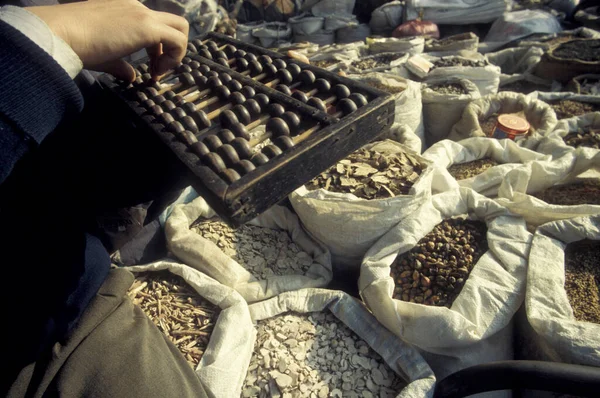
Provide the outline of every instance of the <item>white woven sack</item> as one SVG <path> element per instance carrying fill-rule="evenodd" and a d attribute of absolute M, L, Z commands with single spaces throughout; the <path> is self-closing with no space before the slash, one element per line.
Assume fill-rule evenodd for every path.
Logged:
<path fill-rule="evenodd" d="M 500 86 L 507 84 L 507 80 L 524 74 L 533 76 L 533 71 L 541 59 L 544 52 L 541 48 L 535 47 L 518 47 L 505 49 L 497 52 L 486 54 L 486 58 L 490 63 L 500 67 L 501 71 L 500 80 Z M 551 84 L 551 82 L 547 82 L 542 79 L 536 78 L 544 83 Z"/>
<path fill-rule="evenodd" d="M 413 186 L 408 195 L 400 195 L 392 198 L 369 200 L 358 198 L 354 194 L 333 192 L 320 189 L 310 191 L 303 186 L 292 193 L 289 198 L 304 226 L 314 237 L 325 245 L 331 252 L 334 263 L 357 268 L 364 254 L 371 246 L 378 239 L 402 219 L 412 213 L 429 200 L 431 187 L 432 167 L 427 167 L 422 173 L 419 179 Z M 365 148 L 387 153 L 409 152 L 425 163 L 429 163 L 403 145 L 393 141 L 386 140 L 381 142 L 366 145 Z"/>
<path fill-rule="evenodd" d="M 446 140 L 440 141 L 426 151 L 423 156 L 435 165 L 441 175 L 434 180 L 433 188 L 439 192 L 443 189 L 450 189 L 457 186 L 467 187 L 487 197 L 495 197 L 506 174 L 511 170 L 531 161 L 538 160 L 549 160 L 550 156 L 542 154 L 520 147 L 510 140 L 500 140 L 484 137 L 474 137 L 457 142 Z M 477 160 L 487 158 L 495 161 L 500 164 L 491 167 L 477 176 L 461 180 L 455 180 L 448 172 L 447 168 L 453 165 Z M 448 182 L 440 181 L 444 176 Z"/>
<path fill-rule="evenodd" d="M 220 282 L 235 289 L 248 302 L 260 301 L 274 296 L 285 291 L 295 290 L 308 287 L 324 287 L 329 283 L 332 277 L 331 257 L 328 251 L 308 236 L 302 228 L 298 219 L 291 211 L 284 207 L 276 206 L 252 220 L 249 224 L 285 231 L 289 234 L 291 240 L 312 257 L 313 263 L 304 275 L 284 275 L 272 276 L 264 280 L 257 279 L 241 265 L 221 251 L 218 246 L 189 228 L 192 223 L 200 217 L 207 218 L 213 217 L 214 213 L 203 198 L 200 197 L 185 205 L 177 205 L 172 211 L 165 226 L 167 244 L 171 252 L 186 264 L 205 273 Z"/>
<path fill-rule="evenodd" d="M 284 293 L 269 300 L 254 304 L 249 307 L 251 316 L 254 322 L 266 319 L 289 312 L 302 313 L 329 311 L 379 354 L 391 369 L 409 383 L 399 394 L 397 398 L 424 398 L 433 396 L 435 380 L 433 373 L 416 349 L 395 336 L 381 325 L 365 307 L 362 303 L 345 293 L 340 291 L 317 289 L 305 289 L 297 291 Z"/>
<path fill-rule="evenodd" d="M 529 344 L 525 349 L 531 359 L 546 360 L 600 367 L 600 325 L 575 320 L 564 286 L 565 278 L 564 250 L 567 244 L 585 239 L 600 240 L 600 215 L 546 223 L 538 228 L 533 237 L 529 258 L 529 265 L 525 303 L 528 324 L 530 325 L 529 335 L 523 336 Z"/>
<path fill-rule="evenodd" d="M 582 174 L 588 172 L 592 169 L 600 170 L 600 154 L 595 154 L 578 148 L 565 153 L 558 158 L 551 161 L 532 162 L 525 167 L 514 169 L 509 172 L 499 188 L 497 202 L 510 209 L 513 213 L 521 215 L 532 229 L 548 222 L 592 215 L 600 213 L 600 206 L 594 205 L 575 205 L 571 206 L 551 205 L 530 195 L 556 185 L 576 182 Z"/>
<path fill-rule="evenodd" d="M 387 36 L 398 26 L 402 23 L 404 4 L 402 1 L 392 1 L 378 7 L 372 12 L 369 24 L 372 31 L 376 34 Z"/>
<path fill-rule="evenodd" d="M 443 67 L 437 67 L 430 71 L 424 79 L 424 82 L 428 83 L 432 81 L 437 81 L 441 79 L 458 78 L 469 80 L 476 85 L 481 96 L 484 96 L 497 93 L 500 81 L 500 67 L 490 64 L 482 67 L 457 66 Z M 437 57 L 427 55 L 423 56 L 431 62 L 435 61 Z M 452 56 L 446 58 L 466 58 L 459 56 Z"/>
<path fill-rule="evenodd" d="M 211 278 L 183 264 L 167 261 L 161 261 L 150 264 L 124 268 L 135 273 L 166 270 L 183 278 L 199 295 L 221 309 L 207 347 L 195 371 L 206 392 L 209 396 L 227 398 L 240 396 L 241 390 L 249 364 L 256 336 L 256 331 L 252 323 L 247 303 L 239 294 L 229 287 L 223 285 Z"/>
<path fill-rule="evenodd" d="M 476 85 L 466 79 L 448 78 L 449 79 L 432 80 L 427 84 L 432 85 L 440 83 L 458 83 L 466 89 L 467 94 L 445 94 L 439 93 L 429 88 L 425 84 L 422 88 L 423 117 L 425 132 L 425 142 L 424 148 L 428 147 L 439 141 L 447 138 L 451 131 L 453 125 L 459 121 L 464 110 L 469 103 L 480 98 L 480 94 Z"/>
<path fill-rule="evenodd" d="M 413 20 L 419 17 L 422 10 L 423 14 L 423 20 L 431 21 L 438 24 L 443 24 L 460 25 L 492 22 L 501 16 L 509 9 L 511 2 L 507 0 L 407 0 L 407 7 L 406 20 Z"/>
<path fill-rule="evenodd" d="M 571 133 L 577 132 L 583 129 L 589 129 L 600 130 L 600 112 L 594 112 L 558 121 L 554 131 L 548 135 L 545 140 L 542 140 L 536 149 L 536 151 L 549 154 L 556 159 L 574 148 L 563 142 L 564 137 Z M 582 152 L 590 152 L 587 156 L 591 157 L 600 152 L 599 149 L 584 147 L 580 147 Z"/>
<path fill-rule="evenodd" d="M 402 92 L 391 94 L 394 99 L 395 107 L 394 124 L 389 132 L 379 137 L 381 139 L 391 139 L 403 143 L 417 153 L 421 153 L 425 140 L 421 94 L 421 84 L 398 76 L 390 73 L 382 73 L 375 72 L 359 75 L 350 75 L 349 78 L 367 83 L 373 81 L 385 85 L 393 87 L 405 87 Z M 418 147 L 415 139 L 418 139 Z M 417 137 L 410 137 L 411 134 Z"/>
<path fill-rule="evenodd" d="M 468 366 L 500 360 L 513 359 L 511 320 L 523 301 L 525 286 L 527 255 L 531 239 L 522 218 L 512 215 L 507 209 L 467 188 L 460 188 L 433 196 L 431 201 L 401 221 L 376 243 L 366 254 L 361 267 L 359 286 L 361 296 L 368 307 L 382 324 L 405 341 L 419 348 L 439 379 Z M 410 250 L 438 224 L 446 219 L 468 214 L 470 218 L 486 222 L 489 251 L 483 254 L 472 270 L 462 290 L 450 308 L 423 305 L 393 299 L 394 282 L 390 274 L 390 268 L 397 256 Z"/>
<path fill-rule="evenodd" d="M 459 141 L 465 138 L 472 137 L 484 137 L 485 135 L 480 126 L 479 120 L 485 120 L 494 114 L 513 113 L 523 112 L 531 127 L 528 137 L 516 142 L 521 146 L 530 148 L 536 145 L 540 137 L 547 136 L 554 128 L 557 122 L 555 111 L 548 104 L 525 95 L 511 92 L 501 92 L 497 94 L 486 96 L 472 102 L 465 108 L 459 121 L 453 126 L 448 138 L 455 141 Z"/>
<path fill-rule="evenodd" d="M 376 54 L 388 52 L 406 53 L 412 55 L 423 53 L 425 45 L 425 39 L 421 36 L 414 36 L 416 37 L 404 38 L 394 38 L 390 37 L 378 38 L 367 38 L 366 41 L 368 48 L 369 54 Z"/>

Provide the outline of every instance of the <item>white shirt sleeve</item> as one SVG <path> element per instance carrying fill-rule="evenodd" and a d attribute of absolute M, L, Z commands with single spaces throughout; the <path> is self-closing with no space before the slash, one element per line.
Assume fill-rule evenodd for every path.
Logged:
<path fill-rule="evenodd" d="M 59 65 L 73 78 L 82 70 L 83 66 L 81 61 L 77 55 L 66 42 L 54 34 L 46 23 L 37 16 L 20 7 L 10 6 L 0 7 L 0 20 L 12 26 L 26 36 L 54 58 Z"/>

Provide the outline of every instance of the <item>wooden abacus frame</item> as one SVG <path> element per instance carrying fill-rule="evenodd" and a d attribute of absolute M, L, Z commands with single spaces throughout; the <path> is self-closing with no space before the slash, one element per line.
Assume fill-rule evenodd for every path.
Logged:
<path fill-rule="evenodd" d="M 225 181 L 211 169 L 203 164 L 197 155 L 188 150 L 187 145 L 180 141 L 151 115 L 143 115 L 148 111 L 124 95 L 124 88 L 110 75 L 100 76 L 100 82 L 130 114 L 133 122 L 137 125 L 153 131 L 167 145 L 195 176 L 191 184 L 218 214 L 231 225 L 236 226 L 245 223 L 284 199 L 288 194 L 309 181 L 324 170 L 388 130 L 394 119 L 394 100 L 389 94 L 358 82 L 289 58 L 278 53 L 215 33 L 209 33 L 196 38 L 203 40 L 210 39 L 241 48 L 258 56 L 264 54 L 298 64 L 301 68 L 310 70 L 318 77 L 327 78 L 332 84 L 344 84 L 353 90 L 367 95 L 370 99 L 367 105 L 361 107 L 356 111 L 338 120 L 321 111 L 220 64 L 192 53 L 186 54 L 190 58 L 208 66 L 218 72 L 225 72 L 245 85 L 251 86 L 258 93 L 262 93 L 291 110 L 324 126 L 296 145 L 230 184 Z M 146 58 L 139 61 L 137 65 L 148 62 Z"/>

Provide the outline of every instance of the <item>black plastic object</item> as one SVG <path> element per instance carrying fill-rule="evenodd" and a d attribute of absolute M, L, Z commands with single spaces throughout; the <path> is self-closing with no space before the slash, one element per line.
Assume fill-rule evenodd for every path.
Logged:
<path fill-rule="evenodd" d="M 469 367 L 451 375 L 438 382 L 434 394 L 434 398 L 458 398 L 480 393 L 501 390 L 517 390 L 521 389 L 547 391 L 584 397 L 600 397 L 600 368 L 587 366 L 541 361 L 522 361 L 503 361 Z"/>
<path fill-rule="evenodd" d="M 155 134 L 194 175 L 191 184 L 220 216 L 231 225 L 236 226 L 247 222 L 283 199 L 294 190 L 309 181 L 321 172 L 389 129 L 394 119 L 394 100 L 389 94 L 364 84 L 289 58 L 277 53 L 211 32 L 194 40 L 211 41 L 219 48 L 231 45 L 242 51 L 219 56 L 225 63 L 216 63 L 209 51 L 187 52 L 188 65 L 195 65 L 202 75 L 215 83 L 211 84 L 198 80 L 195 86 L 188 87 L 175 83 L 182 73 L 177 69 L 165 79 L 166 84 L 156 84 L 143 72 L 148 59 L 142 59 L 135 65 L 139 74 L 132 86 L 116 80 L 110 75 L 100 76 L 100 82 L 114 98 L 116 106 L 120 104 L 130 114 L 132 123 L 148 130 L 149 134 Z M 250 170 L 238 165 L 234 160 L 249 158 L 246 153 L 235 156 L 228 146 L 227 152 L 217 153 L 220 145 L 210 145 L 204 140 L 210 136 L 223 136 L 222 130 L 227 129 L 237 136 L 243 135 L 231 125 L 224 125 L 225 116 L 233 116 L 249 130 L 259 124 L 267 126 L 274 116 L 268 112 L 267 104 L 274 104 L 290 114 L 295 114 L 300 124 L 296 126 L 295 119 L 287 121 L 295 125 L 289 130 L 293 144 L 282 147 L 272 146 L 264 153 L 256 149 L 249 159 L 256 169 Z M 290 92 L 297 90 L 308 92 L 316 88 L 315 83 L 319 78 L 327 80 L 331 87 L 344 86 L 352 93 L 362 96 L 369 102 L 346 114 L 335 113 L 341 99 L 314 91 L 312 95 L 322 95 L 329 108 L 318 109 L 276 89 L 284 80 Z M 252 99 L 259 105 L 260 110 L 252 103 L 243 113 L 238 103 L 216 95 L 216 77 L 228 75 L 232 79 L 227 83 L 232 96 L 244 87 L 255 94 Z M 262 62 L 264 73 L 251 75 L 237 64 L 241 57 L 249 54 Z M 192 119 L 200 112 L 205 112 L 210 124 L 183 125 L 183 112 Z M 168 90 L 176 91 L 177 104 L 158 105 Z M 264 136 L 251 144 L 277 138 L 277 131 L 268 131 L 269 137 Z M 316 79 L 309 84 L 300 78 L 310 72 Z M 174 123 L 166 116 L 160 117 L 161 113 L 173 113 Z M 226 157 L 223 163 L 218 161 L 224 153 Z M 199 142 L 206 144 L 207 153 Z M 274 68 L 275 74 L 267 73 Z M 235 170 L 243 170 L 241 175 Z"/>

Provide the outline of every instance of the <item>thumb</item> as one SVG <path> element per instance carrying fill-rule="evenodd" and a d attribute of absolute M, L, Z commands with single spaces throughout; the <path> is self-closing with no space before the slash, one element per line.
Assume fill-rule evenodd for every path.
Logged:
<path fill-rule="evenodd" d="M 135 70 L 130 64 L 125 61 L 121 59 L 116 60 L 107 62 L 100 65 L 94 68 L 95 70 L 108 73 L 112 75 L 116 78 L 130 83 L 134 81 L 136 77 Z"/>

